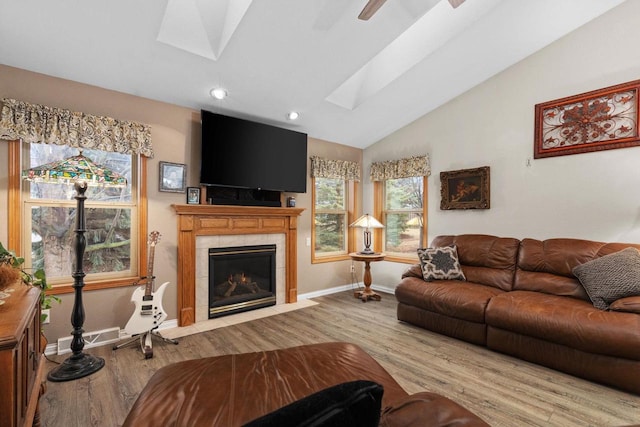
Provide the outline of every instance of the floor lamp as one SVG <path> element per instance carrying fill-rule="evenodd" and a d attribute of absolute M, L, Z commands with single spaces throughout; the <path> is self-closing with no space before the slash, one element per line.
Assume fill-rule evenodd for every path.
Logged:
<path fill-rule="evenodd" d="M 102 186 L 126 186 L 126 179 L 110 169 L 95 164 L 81 153 L 79 155 L 23 171 L 23 178 L 35 182 L 73 184 L 76 192 L 75 198 L 77 202 L 74 248 L 75 254 L 75 263 L 72 275 L 74 292 L 74 303 L 71 316 L 71 323 L 73 327 L 71 347 L 72 355 L 59 365 L 48 373 L 47 380 L 54 382 L 60 382 L 78 379 L 93 374 L 102 368 L 105 363 L 104 359 L 84 353 L 83 327 L 85 316 L 82 294 L 84 283 L 83 258 L 86 245 L 86 239 L 84 235 L 86 227 L 84 204 L 86 197 L 85 193 L 89 185 Z"/>

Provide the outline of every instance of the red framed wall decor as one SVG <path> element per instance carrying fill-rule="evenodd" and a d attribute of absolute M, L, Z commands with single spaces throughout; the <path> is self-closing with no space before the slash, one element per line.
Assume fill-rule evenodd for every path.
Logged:
<path fill-rule="evenodd" d="M 640 145 L 640 138 L 638 130 L 638 121 L 640 80 L 634 81 L 535 105 L 535 123 L 534 158 L 541 158 L 629 147 Z"/>

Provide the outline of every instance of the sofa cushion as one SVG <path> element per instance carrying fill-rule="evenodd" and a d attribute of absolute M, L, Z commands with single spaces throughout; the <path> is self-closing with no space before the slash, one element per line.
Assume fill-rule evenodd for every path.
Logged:
<path fill-rule="evenodd" d="M 584 352 L 624 358 L 632 360 L 640 360 L 640 315 L 623 312 L 603 311 L 594 307 L 590 302 L 579 299 L 527 291 L 513 291 L 500 294 L 491 299 L 486 310 L 486 322 L 489 326 L 573 348 Z"/>
<path fill-rule="evenodd" d="M 277 410 L 256 419 L 244 425 L 246 427 L 269 427 L 273 426 L 286 427 L 377 427 L 380 419 L 381 401 L 383 393 L 383 387 L 375 382 L 360 380 L 339 384 L 325 389 L 298 400 Z"/>
<path fill-rule="evenodd" d="M 600 257 L 574 267 L 573 272 L 585 289 L 595 307 L 604 310 L 609 309 L 609 304 L 620 298 L 640 295 L 640 252 L 634 248 L 627 248 L 621 251 Z"/>
<path fill-rule="evenodd" d="M 496 288 L 467 281 L 436 281 L 428 282 L 415 278 L 405 278 L 396 286 L 395 294 L 398 302 L 417 307 L 428 311 L 463 320 L 479 323 L 485 323 L 485 310 L 491 298 L 503 292 Z"/>
<path fill-rule="evenodd" d="M 422 270 L 423 277 L 425 281 L 442 280 L 466 280 L 463 273 L 458 259 L 457 250 L 455 245 L 431 248 L 422 248 L 417 250 Z"/>
<path fill-rule="evenodd" d="M 512 290 L 513 279 L 516 268 L 519 240 L 514 238 L 503 238 L 489 235 L 473 234 L 465 235 L 443 235 L 435 237 L 431 243 L 431 247 L 440 247 L 450 245 L 456 245 L 460 264 L 467 281 L 494 287 L 506 291 Z"/>
<path fill-rule="evenodd" d="M 516 271 L 513 287 L 514 290 L 522 290 L 542 292 L 550 294 L 579 298 L 587 301 L 591 301 L 584 288 L 572 272 L 575 267 L 597 258 L 631 247 L 640 248 L 639 244 L 617 243 L 607 243 L 578 239 L 560 238 L 541 240 L 526 238 L 521 241 L 518 256 L 518 267 Z M 461 261 L 464 265 L 461 254 Z"/>

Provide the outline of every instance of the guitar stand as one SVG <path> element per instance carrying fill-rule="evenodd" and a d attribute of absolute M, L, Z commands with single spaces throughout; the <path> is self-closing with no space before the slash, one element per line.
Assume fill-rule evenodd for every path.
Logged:
<path fill-rule="evenodd" d="M 117 350 L 121 348 L 125 347 L 133 343 L 138 340 L 140 341 L 140 347 L 145 359 L 149 359 L 153 357 L 152 338 L 155 337 L 159 338 L 165 342 L 177 345 L 180 343 L 177 340 L 169 338 L 164 337 L 155 329 L 154 329 L 141 334 L 135 335 L 130 339 L 120 344 L 114 346 L 112 350 Z"/>

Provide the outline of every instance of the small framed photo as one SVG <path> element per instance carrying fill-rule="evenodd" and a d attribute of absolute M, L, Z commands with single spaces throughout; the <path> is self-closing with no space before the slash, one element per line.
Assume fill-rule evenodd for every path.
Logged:
<path fill-rule="evenodd" d="M 478 167 L 480 168 L 441 172 L 440 174 L 441 184 L 441 210 L 462 209 L 490 209 L 490 166 Z"/>
<path fill-rule="evenodd" d="M 173 163 L 160 161 L 159 164 L 159 171 L 160 175 L 159 180 L 159 191 L 164 192 L 169 192 L 184 193 L 186 189 L 186 165 L 184 164 Z"/>
<path fill-rule="evenodd" d="M 188 187 L 187 190 L 187 204 L 199 204 L 200 202 L 200 188 L 198 187 Z"/>

